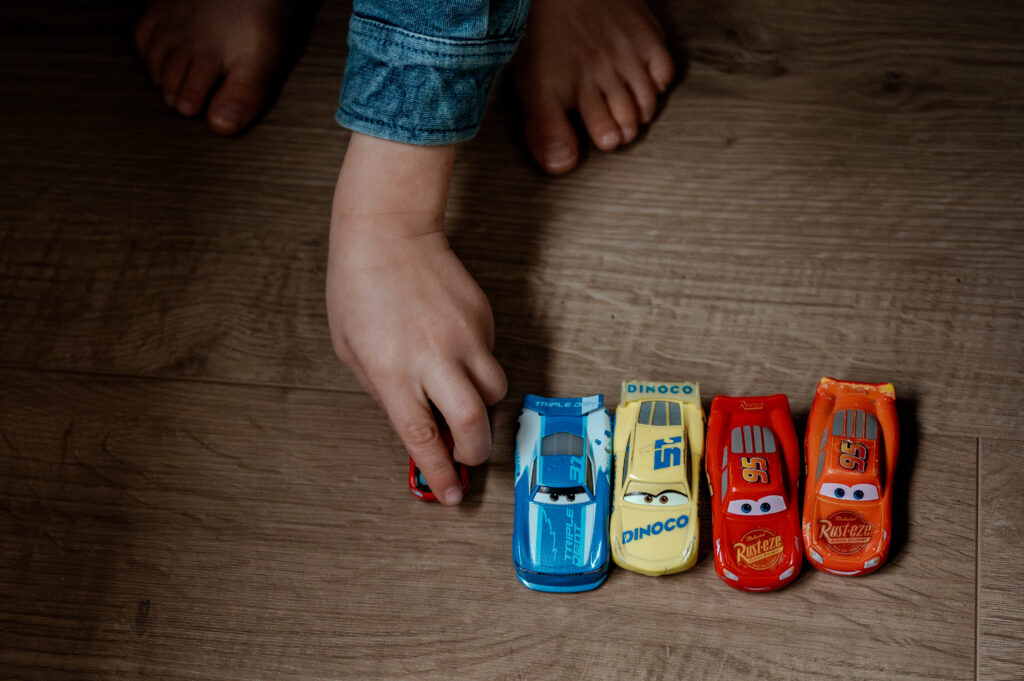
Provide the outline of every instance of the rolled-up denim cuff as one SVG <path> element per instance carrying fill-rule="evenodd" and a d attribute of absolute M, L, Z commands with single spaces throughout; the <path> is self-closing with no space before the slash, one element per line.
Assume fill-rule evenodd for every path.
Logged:
<path fill-rule="evenodd" d="M 518 41 L 519 35 L 481 39 L 449 39 L 421 35 L 381 22 L 354 15 L 350 23 L 349 52 L 336 120 L 342 125 L 354 131 L 394 141 L 425 145 L 451 144 L 469 139 L 478 131 L 486 105 L 491 83 L 500 67 L 510 59 Z"/>

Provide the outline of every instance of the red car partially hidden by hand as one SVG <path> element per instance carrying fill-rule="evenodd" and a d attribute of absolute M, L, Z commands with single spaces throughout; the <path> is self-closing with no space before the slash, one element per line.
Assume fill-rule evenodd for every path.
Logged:
<path fill-rule="evenodd" d="M 409 470 L 409 489 L 414 496 L 424 501 L 437 501 L 437 498 L 426 482 L 414 461 L 410 457 Z M 461 463 L 453 462 L 460 479 L 463 496 L 469 493 L 469 478 L 468 467 Z M 455 446 L 451 432 L 445 426 L 440 429 L 440 435 L 450 454 Z"/>

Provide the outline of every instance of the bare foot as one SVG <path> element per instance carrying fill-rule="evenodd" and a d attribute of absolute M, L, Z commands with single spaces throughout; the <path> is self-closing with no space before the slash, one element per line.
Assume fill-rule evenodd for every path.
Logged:
<path fill-rule="evenodd" d="M 185 116 L 196 116 L 208 102 L 206 118 L 210 127 L 217 133 L 231 135 L 243 131 L 260 112 L 272 79 L 282 58 L 285 38 L 294 0 L 154 0 L 136 25 L 135 42 L 154 83 L 162 89 L 165 103 Z"/>
<path fill-rule="evenodd" d="M 611 150 L 636 138 L 640 126 L 651 122 L 656 111 L 658 95 L 666 91 L 674 78 L 674 64 L 666 48 L 661 28 L 642 0 L 533 0 L 526 32 L 514 60 L 516 81 L 524 105 L 527 146 L 540 166 L 550 174 L 563 174 L 575 167 L 579 156 L 579 144 L 567 111 L 578 111 L 593 142 L 600 150 Z"/>

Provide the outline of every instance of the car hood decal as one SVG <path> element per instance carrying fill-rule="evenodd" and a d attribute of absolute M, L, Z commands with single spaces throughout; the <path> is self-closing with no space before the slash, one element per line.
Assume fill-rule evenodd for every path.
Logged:
<path fill-rule="evenodd" d="M 530 536 L 533 540 L 529 550 L 532 562 L 539 567 L 555 570 L 562 568 L 580 568 L 586 566 L 591 560 L 593 518 L 595 513 L 596 504 L 562 506 L 532 503 L 529 510 Z"/>
<path fill-rule="evenodd" d="M 617 539 L 625 552 L 630 553 L 644 560 L 660 560 L 671 559 L 677 556 L 681 559 L 687 547 L 697 522 L 694 505 L 690 504 L 655 510 L 645 509 L 630 509 L 625 503 L 620 511 L 620 527 Z"/>
<path fill-rule="evenodd" d="M 722 527 L 721 538 L 724 557 L 728 557 L 728 563 L 738 567 L 762 571 L 790 564 L 789 558 L 796 550 L 795 537 L 799 537 L 799 525 L 789 523 L 790 518 L 785 511 L 769 515 L 750 517 L 727 516 Z"/>

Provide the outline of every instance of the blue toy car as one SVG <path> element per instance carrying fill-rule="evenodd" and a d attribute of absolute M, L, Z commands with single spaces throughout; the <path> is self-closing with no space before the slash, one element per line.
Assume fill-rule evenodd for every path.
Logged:
<path fill-rule="evenodd" d="M 609 567 L 609 544 L 607 531 L 610 511 L 611 463 L 611 420 L 601 395 L 578 398 L 548 398 L 526 394 L 517 432 L 513 556 L 518 578 L 528 588 L 548 592 L 578 592 L 594 589 L 605 580 Z"/>

